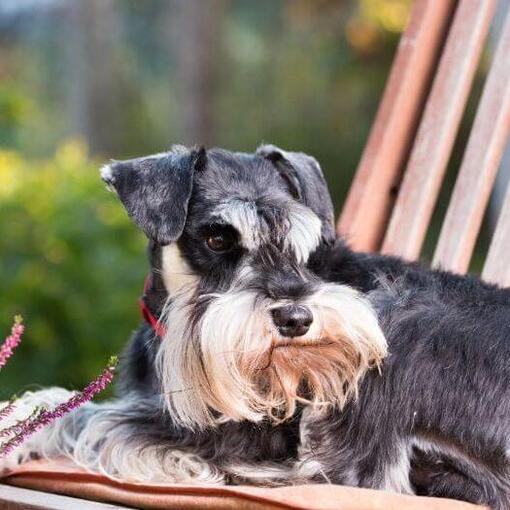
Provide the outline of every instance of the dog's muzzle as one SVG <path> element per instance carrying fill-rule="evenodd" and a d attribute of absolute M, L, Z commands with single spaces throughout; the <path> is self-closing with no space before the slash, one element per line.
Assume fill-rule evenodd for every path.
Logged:
<path fill-rule="evenodd" d="M 202 428 L 216 425 L 227 420 L 257 422 L 267 419 L 277 423 L 294 415 L 298 403 L 316 406 L 342 406 L 356 394 L 359 381 L 368 370 L 379 365 L 386 354 L 386 341 L 378 323 L 377 315 L 368 300 L 356 290 L 347 286 L 322 282 L 313 292 L 294 303 L 286 301 L 278 303 L 257 293 L 252 285 L 233 287 L 226 292 L 204 295 L 197 318 L 197 298 L 193 287 L 174 297 L 166 311 L 167 333 L 161 343 L 156 362 L 167 407 L 174 421 L 189 428 Z"/>

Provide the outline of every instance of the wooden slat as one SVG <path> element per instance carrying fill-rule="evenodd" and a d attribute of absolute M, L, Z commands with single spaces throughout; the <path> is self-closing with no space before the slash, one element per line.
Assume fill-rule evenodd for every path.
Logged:
<path fill-rule="evenodd" d="M 510 131 L 510 14 L 508 14 L 483 92 L 458 177 L 455 186 L 434 257 L 433 264 L 452 271 L 463 273 L 467 271 L 485 210 Z M 510 224 L 506 228 L 510 230 Z"/>
<path fill-rule="evenodd" d="M 418 258 L 439 191 L 467 99 L 495 6 L 495 0 L 461 0 L 456 11 L 446 44 L 418 131 L 416 139 L 383 245 L 382 253 L 398 255 L 410 260 Z"/>
<path fill-rule="evenodd" d="M 347 236 L 354 249 L 375 251 L 379 247 L 394 200 L 391 190 L 399 181 L 422 110 L 446 35 L 454 8 L 458 0 L 415 0 L 408 25 L 400 40 L 392 68 L 369 138 L 338 223 L 338 232 Z"/>
<path fill-rule="evenodd" d="M 510 286 L 510 264 L 508 260 L 508 255 L 510 252 L 510 185 L 506 193 L 502 208 L 489 250 L 482 274 L 482 278 L 488 282 L 495 283 L 505 287 Z"/>
<path fill-rule="evenodd" d="M 70 497 L 4 485 L 0 485 L 0 508 L 8 510 L 124 510 L 128 510 L 127 507 L 122 507 L 109 504 L 78 499 Z"/>

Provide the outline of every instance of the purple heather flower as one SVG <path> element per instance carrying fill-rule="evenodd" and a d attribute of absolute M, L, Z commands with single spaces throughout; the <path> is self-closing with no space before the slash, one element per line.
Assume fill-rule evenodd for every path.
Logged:
<path fill-rule="evenodd" d="M 0 410 L 0 421 L 10 415 L 12 412 L 16 407 L 16 402 L 15 404 L 16 396 L 13 396 L 9 401 L 5 403 L 5 404 Z M 1 435 L 1 430 L 0 433 Z"/>
<path fill-rule="evenodd" d="M 14 325 L 12 326 L 11 333 L 4 341 L 0 348 L 0 368 L 4 366 L 13 353 L 15 348 L 20 344 L 24 330 L 24 326 L 22 323 L 22 316 L 16 315 Z"/>
<path fill-rule="evenodd" d="M 68 400 L 58 405 L 54 409 L 50 410 L 42 408 L 36 408 L 29 417 L 0 432 L 0 437 L 14 434 L 9 440 L 0 446 L 0 457 L 4 457 L 9 454 L 12 450 L 22 443 L 31 435 L 89 401 L 98 393 L 105 389 L 112 381 L 117 363 L 117 357 L 111 357 L 107 366 L 99 376 L 91 382 L 81 391 L 76 393 Z"/>
<path fill-rule="evenodd" d="M 0 438 L 9 437 L 15 434 L 19 434 L 23 430 L 26 423 L 32 420 L 41 412 L 42 408 L 40 407 L 36 407 L 27 418 L 18 421 L 10 426 L 0 430 Z"/>

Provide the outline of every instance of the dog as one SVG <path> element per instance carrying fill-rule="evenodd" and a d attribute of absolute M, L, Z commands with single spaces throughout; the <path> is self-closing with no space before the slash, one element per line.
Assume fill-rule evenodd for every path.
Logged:
<path fill-rule="evenodd" d="M 147 235 L 150 270 L 140 304 L 145 320 L 130 341 L 123 356 L 115 400 L 85 406 L 32 437 L 1 463 L 8 470 L 33 457 L 67 456 L 77 464 L 116 479 L 151 482 L 276 485 L 303 483 L 332 483 L 464 500 L 500 509 L 510 509 L 510 292 L 468 276 L 459 276 L 386 256 L 353 252 L 346 241 L 335 234 L 333 205 L 319 164 L 313 157 L 264 144 L 253 154 L 175 146 L 168 152 L 103 166 L 101 177 L 123 204 L 132 220 Z M 59 388 L 24 394 L 12 421 L 28 415 L 35 405 L 53 406 L 70 395 Z"/>

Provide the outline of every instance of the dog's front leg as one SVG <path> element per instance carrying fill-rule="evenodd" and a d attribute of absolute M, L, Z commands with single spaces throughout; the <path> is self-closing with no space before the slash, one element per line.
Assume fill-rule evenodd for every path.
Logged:
<path fill-rule="evenodd" d="M 499 480 L 495 476 L 486 474 L 475 466 L 470 466 L 465 462 L 461 463 L 458 459 L 435 452 L 414 448 L 412 457 L 410 478 L 417 495 L 456 499 L 476 504 L 485 505 L 495 510 L 508 510 L 510 506 L 510 496 L 509 491 L 504 480 Z"/>
<path fill-rule="evenodd" d="M 15 470 L 19 465 L 35 459 L 57 460 L 67 459 L 77 466 L 119 480 L 138 482 L 178 483 L 197 483 L 220 484 L 225 483 L 225 475 L 217 466 L 203 460 L 199 451 L 190 444 L 180 444 L 165 426 L 165 422 L 158 417 L 148 398 L 143 399 L 135 394 L 127 394 L 122 398 L 97 404 L 88 403 L 57 420 L 32 435 L 0 461 L 0 473 L 6 474 Z M 27 392 L 17 400 L 14 411 L 2 421 L 4 430 L 29 417 L 41 405 L 51 410 L 74 394 L 61 388 L 51 388 L 35 392 Z M 4 442 L 10 438 L 7 434 Z"/>

